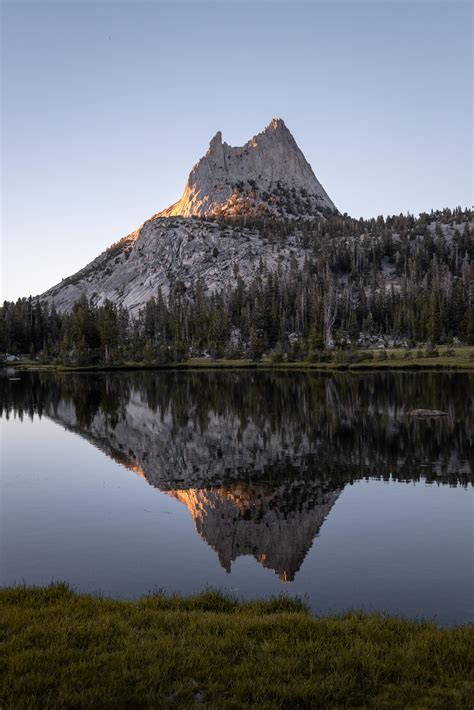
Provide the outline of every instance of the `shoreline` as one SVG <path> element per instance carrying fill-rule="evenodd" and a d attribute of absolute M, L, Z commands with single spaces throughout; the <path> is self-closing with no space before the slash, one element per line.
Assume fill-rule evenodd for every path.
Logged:
<path fill-rule="evenodd" d="M 462 349 L 472 351 L 463 355 L 415 358 L 392 357 L 361 360 L 357 362 L 316 362 L 302 361 L 275 363 L 268 360 L 254 361 L 245 359 L 237 360 L 198 358 L 189 359 L 182 362 L 161 363 L 153 362 L 146 363 L 140 362 L 100 363 L 89 365 L 68 365 L 57 363 L 40 363 L 32 361 L 23 361 L 0 363 L 0 367 L 10 367 L 16 370 L 35 370 L 67 372 L 159 371 L 196 370 L 221 370 L 280 371 L 284 372 L 301 371 L 308 371 L 324 373 L 339 372 L 394 371 L 474 371 L 474 358 L 470 359 L 471 353 L 474 354 L 474 347 Z"/>

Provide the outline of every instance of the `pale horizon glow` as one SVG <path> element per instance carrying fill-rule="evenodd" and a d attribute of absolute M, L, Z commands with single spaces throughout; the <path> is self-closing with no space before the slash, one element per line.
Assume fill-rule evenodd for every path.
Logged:
<path fill-rule="evenodd" d="M 190 168 L 205 152 L 218 129 L 227 143 L 241 146 L 277 116 L 284 120 L 326 191 L 339 209 L 357 218 L 465 206 L 472 204 L 472 3 L 454 0 L 302 2 L 286 0 L 217 3 L 200 0 L 178 2 L 46 1 L 2 0 L 2 16 L 2 190 L 2 272 L 0 300 L 39 294 L 79 269 L 154 214 L 180 199 Z"/>

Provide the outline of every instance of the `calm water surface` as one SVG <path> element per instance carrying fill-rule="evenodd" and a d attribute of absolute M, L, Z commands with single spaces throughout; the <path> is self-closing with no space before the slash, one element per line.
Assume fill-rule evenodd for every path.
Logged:
<path fill-rule="evenodd" d="M 1 477 L 0 584 L 43 584 L 62 579 L 80 590 L 130 598 L 158 589 L 188 594 L 210 585 L 252 598 L 283 592 L 307 597 L 315 613 L 324 614 L 359 608 L 433 619 L 444 625 L 474 621 L 473 550 L 473 440 L 472 375 L 459 373 L 386 373 L 322 375 L 313 373 L 213 372 L 145 372 L 106 374 L 17 373 L 3 369 L 0 378 Z M 407 413 L 414 408 L 441 409 L 448 415 L 438 419 L 417 419 Z"/>

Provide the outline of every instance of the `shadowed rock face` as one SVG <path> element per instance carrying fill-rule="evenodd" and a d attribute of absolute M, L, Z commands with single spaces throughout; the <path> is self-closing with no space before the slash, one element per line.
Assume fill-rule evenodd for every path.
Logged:
<path fill-rule="evenodd" d="M 469 374 L 384 374 L 319 376 L 314 374 L 224 373 L 185 373 L 180 372 L 58 376 L 53 373 L 23 373 L 19 382 L 0 376 L 0 412 L 46 416 L 82 437 L 155 487 L 188 505 L 198 532 L 217 553 L 224 568 L 230 571 L 231 563 L 241 555 L 253 555 L 263 566 L 273 569 L 283 580 L 292 580 L 345 484 L 363 477 L 393 477 L 403 480 L 425 480 L 451 484 L 472 482 L 473 460 L 473 412 L 469 396 Z M 410 410 L 424 406 L 446 412 L 446 416 L 430 419 L 408 416 Z"/>
<path fill-rule="evenodd" d="M 203 217 L 208 216 L 268 213 L 277 216 L 323 216 L 325 211 L 337 212 L 336 208 L 318 180 L 282 119 L 274 118 L 266 128 L 241 147 L 233 147 L 222 141 L 220 130 L 211 141 L 208 152 L 193 168 L 189 176 L 183 195 L 180 200 L 164 211 L 160 212 L 159 216 Z"/>

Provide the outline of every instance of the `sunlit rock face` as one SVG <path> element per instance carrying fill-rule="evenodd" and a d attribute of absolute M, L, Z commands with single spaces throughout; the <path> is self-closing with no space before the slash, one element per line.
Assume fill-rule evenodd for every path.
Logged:
<path fill-rule="evenodd" d="M 232 562 L 242 555 L 251 555 L 266 568 L 273 569 L 282 581 L 292 581 L 299 570 L 307 553 L 342 489 L 330 490 L 327 485 L 317 481 L 291 481 L 278 486 L 240 485 L 211 489 L 193 489 L 170 491 L 171 495 L 186 505 L 191 513 L 198 533 L 216 552 L 223 567 L 230 573 Z"/>
<path fill-rule="evenodd" d="M 296 221 L 293 235 L 286 233 L 281 243 L 270 242 L 261 231 L 245 222 L 268 216 L 292 218 L 320 218 L 338 211 L 317 179 L 290 132 L 281 119 L 274 119 L 265 130 L 241 147 L 232 147 L 222 142 L 220 131 L 212 140 L 208 152 L 191 171 L 183 196 L 177 203 L 153 216 L 133 232 L 113 245 L 82 269 L 45 292 L 38 298 L 51 304 L 60 312 L 69 311 L 83 295 L 95 305 L 101 305 L 107 300 L 126 307 L 134 316 L 159 289 L 167 297 L 172 283 L 180 282 L 191 297 L 199 279 L 208 294 L 236 287 L 238 276 L 247 284 L 255 278 L 263 262 L 269 272 L 286 274 L 292 256 L 300 269 L 310 252 L 302 246 Z M 206 221 L 219 216 L 229 218 L 224 222 Z"/>
<path fill-rule="evenodd" d="M 231 216 L 250 214 L 272 214 L 278 216 L 318 216 L 337 211 L 335 206 L 317 179 L 312 169 L 282 119 L 274 118 L 263 131 L 249 140 L 243 147 L 233 147 L 222 141 L 222 135 L 219 131 L 210 143 L 208 153 L 192 168 L 183 195 L 180 200 L 159 214 L 165 216 L 199 217 L 224 215 Z"/>

